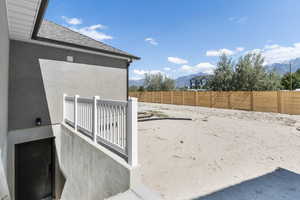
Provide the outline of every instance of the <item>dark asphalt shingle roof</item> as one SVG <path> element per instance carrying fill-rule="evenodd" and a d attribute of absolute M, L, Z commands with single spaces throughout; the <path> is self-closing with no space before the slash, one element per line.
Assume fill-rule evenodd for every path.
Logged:
<path fill-rule="evenodd" d="M 90 50 L 99 51 L 99 52 L 122 56 L 135 59 L 139 59 L 139 58 L 135 56 L 123 51 L 108 45 L 84 35 L 74 31 L 68 28 L 49 21 L 47 20 L 43 20 L 40 27 L 37 37 L 39 38 L 53 41 L 60 42 L 66 45 L 75 45 L 79 47 L 86 48 Z"/>

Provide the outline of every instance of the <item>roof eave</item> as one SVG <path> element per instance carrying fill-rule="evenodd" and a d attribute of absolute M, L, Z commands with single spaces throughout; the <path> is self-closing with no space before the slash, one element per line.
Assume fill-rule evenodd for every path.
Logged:
<path fill-rule="evenodd" d="M 84 46 L 76 44 L 60 41 L 50 39 L 36 36 L 35 39 L 35 40 L 44 42 L 48 42 L 49 43 L 61 45 L 70 47 L 83 49 L 86 50 L 97 52 L 101 53 L 106 54 L 117 56 L 124 57 L 133 60 L 140 60 L 140 57 L 138 57 L 131 55 L 123 54 L 115 52 L 108 51 L 95 48 Z"/>
<path fill-rule="evenodd" d="M 46 38 L 40 37 L 38 36 L 38 32 L 43 20 L 46 10 L 48 6 L 49 0 L 42 0 L 40 6 L 37 17 L 35 23 L 31 38 L 33 40 L 41 41 L 45 42 L 49 42 L 55 44 L 63 45 L 71 47 L 79 48 L 92 51 L 98 52 L 106 54 L 114 55 L 124 57 L 133 60 L 139 60 L 142 58 L 132 55 L 122 54 L 120 53 L 103 50 L 95 48 L 89 47 L 84 46 L 61 41 L 53 40 Z"/>
<path fill-rule="evenodd" d="M 31 39 L 35 40 L 36 39 L 38 38 L 38 32 L 43 20 L 46 10 L 48 6 L 49 0 L 41 0 L 41 1 L 37 17 L 36 18 L 36 19 L 33 31 L 32 32 Z"/>

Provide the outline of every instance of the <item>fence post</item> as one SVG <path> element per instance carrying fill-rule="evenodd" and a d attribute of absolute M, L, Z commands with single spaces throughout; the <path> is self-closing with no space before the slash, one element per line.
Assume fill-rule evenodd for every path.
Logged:
<path fill-rule="evenodd" d="M 228 91 L 228 109 L 231 109 L 231 93 L 232 92 Z"/>
<path fill-rule="evenodd" d="M 210 91 L 210 108 L 214 107 L 213 106 L 213 102 L 212 91 Z"/>
<path fill-rule="evenodd" d="M 155 94 L 152 90 L 151 95 L 151 100 L 153 104 L 155 101 Z"/>
<path fill-rule="evenodd" d="M 163 104 L 163 91 L 160 91 L 160 103 Z"/>
<path fill-rule="evenodd" d="M 75 95 L 74 98 L 74 127 L 75 131 L 77 131 L 77 127 L 78 121 L 77 123 L 78 119 L 77 121 L 78 117 L 77 112 L 78 108 L 77 110 L 78 106 L 78 101 L 79 95 Z"/>
<path fill-rule="evenodd" d="M 171 104 L 174 104 L 174 99 L 173 101 L 174 95 L 174 91 L 171 91 L 170 95 L 171 97 Z"/>
<path fill-rule="evenodd" d="M 250 93 L 250 99 L 251 111 L 254 111 L 254 95 L 252 90 Z"/>
<path fill-rule="evenodd" d="M 185 105 L 185 91 L 182 91 L 182 105 Z"/>
<path fill-rule="evenodd" d="M 93 99 L 93 127 L 92 131 L 93 135 L 93 140 L 96 144 L 97 142 L 97 137 L 98 133 L 97 132 L 98 122 L 97 101 L 101 98 L 98 96 L 94 96 Z"/>
<path fill-rule="evenodd" d="M 135 98 L 131 98 L 128 100 L 127 115 L 127 147 L 128 159 L 128 163 L 133 167 L 134 167 L 138 165 L 138 143 L 137 124 L 137 99 Z"/>
<path fill-rule="evenodd" d="M 278 113 L 281 113 L 282 111 L 282 103 L 281 92 L 279 91 L 277 91 L 277 105 Z"/>
<path fill-rule="evenodd" d="M 66 115 L 66 105 L 65 101 L 66 101 L 67 94 L 63 94 L 63 106 L 62 110 L 63 114 L 63 123 L 65 123 Z"/>
<path fill-rule="evenodd" d="M 195 106 L 199 105 L 198 104 L 198 91 L 195 91 Z"/>

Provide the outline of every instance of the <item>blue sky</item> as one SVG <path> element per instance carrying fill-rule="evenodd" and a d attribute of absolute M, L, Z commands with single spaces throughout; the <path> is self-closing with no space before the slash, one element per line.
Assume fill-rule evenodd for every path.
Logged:
<path fill-rule="evenodd" d="M 300 57 L 300 0 L 294 0 L 176 0 L 153 0 L 149 1 L 143 0 L 111 0 L 107 1 L 99 0 L 75 0 L 69 1 L 51 0 L 45 18 L 68 27 L 108 44 L 143 58 L 139 61 L 135 61 L 130 68 L 130 79 L 141 79 L 145 72 L 156 73 L 161 72 L 173 78 L 184 75 L 200 72 L 212 73 L 221 52 L 236 58 L 250 51 L 260 51 L 265 57 L 267 64 Z"/>

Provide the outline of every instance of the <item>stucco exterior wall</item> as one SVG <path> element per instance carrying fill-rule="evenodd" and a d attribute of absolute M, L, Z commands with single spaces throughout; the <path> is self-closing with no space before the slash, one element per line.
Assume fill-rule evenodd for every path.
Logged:
<path fill-rule="evenodd" d="M 7 162 L 7 125 L 8 121 L 7 121 L 8 87 L 8 79 L 9 57 L 9 44 L 8 27 L 5 1 L 0 1 L 0 159 L 0 199 L 9 199 L 9 195 L 6 178 Z"/>
<path fill-rule="evenodd" d="M 48 138 L 55 138 L 55 145 L 56 159 L 55 164 L 56 168 L 55 183 L 55 193 L 56 199 L 71 200 L 79 200 L 83 199 L 96 200 L 103 199 L 123 192 L 129 189 L 133 181 L 132 180 L 134 176 L 134 170 L 130 168 L 126 161 L 103 147 L 93 144 L 92 140 L 80 133 L 75 132 L 64 125 L 54 125 L 50 126 L 46 126 L 10 131 L 8 139 L 9 146 L 8 151 L 8 181 L 10 190 L 12 195 L 11 198 L 14 199 L 15 185 L 15 145 L 18 144 Z"/>
<path fill-rule="evenodd" d="M 63 186 L 61 195 L 61 199 L 68 200 L 83 200 L 81 199 L 97 200 L 104 199 L 117 194 L 124 192 L 130 188 L 131 170 L 129 166 L 123 160 L 104 148 L 103 147 L 94 145 L 90 139 L 80 134 L 78 134 L 70 130 L 67 126 L 61 125 L 61 130 L 54 133 L 56 137 L 55 142 L 58 158 L 59 166 L 64 176 L 64 184 L 60 184 L 61 180 L 57 179 L 55 184 Z"/>
<path fill-rule="evenodd" d="M 71 95 L 77 94 L 82 96 L 91 97 L 96 95 L 106 99 L 125 100 L 127 97 L 127 61 L 125 60 L 107 57 L 52 47 L 18 41 L 11 41 L 10 58 L 10 70 L 9 111 L 9 130 L 21 129 L 34 127 L 36 118 L 42 118 L 42 125 L 48 125 L 62 122 L 62 98 L 64 93 Z M 73 56 L 75 62 L 67 62 L 67 56 Z"/>

